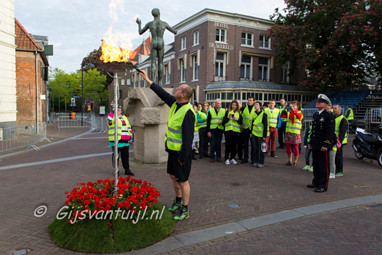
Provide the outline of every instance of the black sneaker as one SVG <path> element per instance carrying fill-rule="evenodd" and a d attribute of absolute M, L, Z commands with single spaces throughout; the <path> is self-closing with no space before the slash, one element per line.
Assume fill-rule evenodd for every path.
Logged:
<path fill-rule="evenodd" d="M 181 221 L 185 219 L 189 218 L 190 214 L 189 215 L 189 210 L 184 207 L 181 207 L 177 214 L 174 217 L 175 221 Z"/>

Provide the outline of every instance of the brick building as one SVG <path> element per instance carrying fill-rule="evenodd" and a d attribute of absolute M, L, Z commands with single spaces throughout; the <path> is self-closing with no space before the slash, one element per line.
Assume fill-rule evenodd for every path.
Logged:
<path fill-rule="evenodd" d="M 43 122 L 47 120 L 47 91 L 48 69 L 49 64 L 42 43 L 38 44 L 34 38 L 27 32 L 17 19 L 15 19 L 16 49 L 16 71 L 17 103 L 17 125 L 31 125 L 37 122 Z"/>
<path fill-rule="evenodd" d="M 293 76 L 289 76 L 289 63 L 281 65 L 276 62 L 275 57 L 277 50 L 272 39 L 268 37 L 268 29 L 274 24 L 272 21 L 240 14 L 226 12 L 210 9 L 205 9 L 191 16 L 172 27 L 178 31 L 174 39 L 174 43 L 166 46 L 165 50 L 163 83 L 165 87 L 176 87 L 181 84 L 186 83 L 192 86 L 195 90 L 193 99 L 199 102 L 206 101 L 210 103 L 217 98 L 221 98 L 224 108 L 235 98 L 245 103 L 248 96 L 252 95 L 259 101 L 266 102 L 273 98 L 277 100 L 284 98 L 288 101 L 297 100 L 303 103 L 309 102 L 316 96 L 315 92 L 301 90 L 296 84 L 303 79 L 305 74 L 304 70 L 298 70 Z M 136 71 L 132 70 L 132 85 L 138 87 L 146 85 L 137 76 Z M 140 68 L 149 71 L 150 65 L 150 58 L 138 63 Z"/>

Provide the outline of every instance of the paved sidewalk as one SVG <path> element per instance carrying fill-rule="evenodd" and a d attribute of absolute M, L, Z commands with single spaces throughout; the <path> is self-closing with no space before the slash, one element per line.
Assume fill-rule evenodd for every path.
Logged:
<path fill-rule="evenodd" d="M 300 208 L 349 199 L 382 195 L 382 188 L 378 180 L 382 180 L 382 171 L 376 161 L 365 160 L 360 161 L 355 158 L 350 145 L 345 148 L 345 168 L 343 177 L 330 180 L 328 192 L 317 194 L 306 188 L 306 184 L 311 183 L 312 174 L 301 169 L 304 165 L 302 154 L 297 168 L 284 166 L 286 159 L 285 151 L 277 149 L 278 158 L 266 158 L 265 167 L 261 169 L 253 168 L 248 164 L 227 166 L 222 163 L 210 163 L 208 159 L 194 160 L 190 179 L 191 191 L 190 209 L 191 217 L 185 221 L 177 223 L 174 231 L 166 240 L 170 242 L 174 238 L 207 229 L 218 229 L 222 226 L 260 217 L 265 217 L 287 211 L 291 212 Z M 12 254 L 16 251 L 25 249 L 31 254 L 81 254 L 59 248 L 53 244 L 46 229 L 66 199 L 64 192 L 74 188 L 77 183 L 112 177 L 111 157 L 106 134 L 91 133 L 64 142 L 42 147 L 40 151 L 31 151 L 2 158 L 0 164 L 0 254 Z M 364 201 L 361 205 L 335 209 L 291 219 L 270 225 L 248 229 L 213 239 L 199 243 L 194 243 L 172 250 L 161 250 L 173 254 L 357 254 L 378 254 L 375 247 L 382 247 L 381 234 L 381 208 L 378 203 Z M 165 164 L 153 165 L 145 165 L 131 162 L 132 170 L 136 173 L 136 177 L 152 182 L 161 193 L 160 201 L 169 207 L 174 197 L 171 182 L 166 173 Z M 48 206 L 48 211 L 43 217 L 37 218 L 33 216 L 35 208 L 42 204 Z M 65 138 L 63 133 L 56 133 L 56 137 Z M 326 246 L 332 247 L 326 252 L 322 249 Z M 76 137 L 74 133 L 67 137 Z M 172 247 L 168 242 L 165 247 Z"/>

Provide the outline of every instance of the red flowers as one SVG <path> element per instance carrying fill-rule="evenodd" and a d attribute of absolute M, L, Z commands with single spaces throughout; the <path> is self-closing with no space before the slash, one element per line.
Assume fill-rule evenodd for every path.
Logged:
<path fill-rule="evenodd" d="M 92 218 L 91 215 L 94 215 L 100 212 L 106 212 L 107 210 L 122 212 L 122 210 L 129 211 L 132 213 L 136 213 L 137 209 L 140 210 L 152 207 L 153 203 L 158 203 L 157 199 L 161 194 L 149 183 L 129 177 L 119 177 L 118 182 L 118 190 L 117 194 L 113 195 L 114 191 L 114 179 L 109 178 L 105 180 L 98 180 L 95 182 L 82 183 L 70 192 L 64 192 L 66 193 L 68 200 L 64 203 L 69 206 L 69 210 L 73 213 L 69 220 L 69 224 L 74 224 L 76 219 Z"/>

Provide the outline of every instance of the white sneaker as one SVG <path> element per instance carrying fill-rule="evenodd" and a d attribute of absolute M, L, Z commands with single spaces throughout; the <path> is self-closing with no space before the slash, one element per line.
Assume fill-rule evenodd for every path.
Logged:
<path fill-rule="evenodd" d="M 302 169 L 305 170 L 309 170 L 311 168 L 309 167 L 311 166 L 307 165 Z"/>
<path fill-rule="evenodd" d="M 310 172 L 313 172 L 313 167 L 312 165 L 308 171 Z"/>
<path fill-rule="evenodd" d="M 335 177 L 335 174 L 330 174 L 329 178 L 332 179 L 336 178 Z"/>
<path fill-rule="evenodd" d="M 229 162 L 232 164 L 236 165 L 237 163 L 238 162 L 234 159 L 233 159 Z"/>
<path fill-rule="evenodd" d="M 225 162 L 226 165 L 230 165 L 230 160 L 228 158 Z"/>

